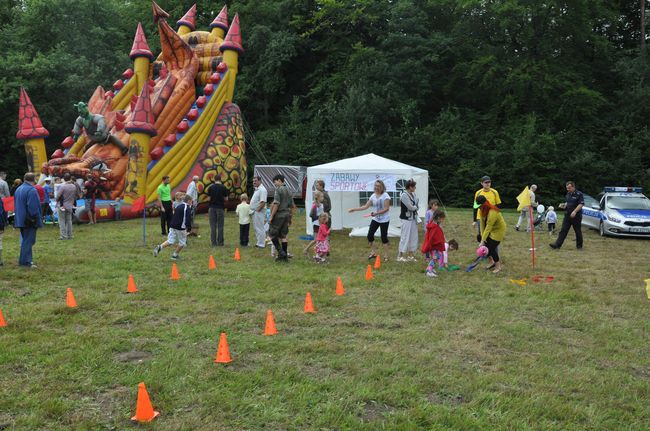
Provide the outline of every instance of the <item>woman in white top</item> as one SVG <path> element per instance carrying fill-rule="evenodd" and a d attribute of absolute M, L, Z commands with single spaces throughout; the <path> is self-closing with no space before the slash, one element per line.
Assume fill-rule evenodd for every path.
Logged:
<path fill-rule="evenodd" d="M 374 244 L 374 237 L 377 229 L 380 229 L 381 236 L 381 240 L 384 246 L 384 260 L 388 260 L 389 253 L 388 250 L 388 230 L 390 218 L 389 214 L 391 198 L 386 192 L 386 188 L 382 180 L 376 180 L 374 186 L 374 194 L 370 196 L 369 200 L 361 207 L 348 209 L 349 213 L 366 210 L 372 206 L 373 210 L 370 214 L 372 218 L 368 232 L 367 238 L 369 243 L 370 249 L 369 259 L 376 258 L 376 252 Z"/>
<path fill-rule="evenodd" d="M 415 194 L 416 182 L 411 179 L 405 183 L 405 191 L 401 194 L 400 201 L 401 210 L 400 214 L 400 218 L 402 222 L 398 256 L 397 261 L 403 262 L 412 261 L 416 261 L 415 254 L 418 243 L 418 231 L 417 227 L 418 221 L 419 199 Z"/>

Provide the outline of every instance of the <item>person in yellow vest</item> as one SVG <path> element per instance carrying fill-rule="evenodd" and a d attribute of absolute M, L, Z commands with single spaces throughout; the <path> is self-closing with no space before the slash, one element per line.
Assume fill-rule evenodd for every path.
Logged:
<path fill-rule="evenodd" d="M 496 207 L 500 208 L 502 202 L 499 194 L 497 190 L 491 187 L 491 180 L 489 176 L 483 176 L 480 180 L 482 188 L 475 192 L 473 208 L 473 221 L 472 226 L 476 226 L 478 229 L 477 238 L 477 242 L 481 242 L 481 230 L 480 223 L 478 223 L 480 216 L 480 206 L 477 202 L 478 196 L 485 196 L 486 200 Z"/>
<path fill-rule="evenodd" d="M 488 201 L 484 195 L 480 195 L 477 199 L 477 203 L 479 206 L 479 219 L 481 230 L 481 237 L 480 246 L 485 245 L 488 249 L 488 256 L 489 263 L 486 269 L 493 269 L 493 273 L 498 273 L 501 269 L 501 265 L 498 247 L 500 243 L 504 240 L 506 231 L 506 224 L 499 208 Z"/>

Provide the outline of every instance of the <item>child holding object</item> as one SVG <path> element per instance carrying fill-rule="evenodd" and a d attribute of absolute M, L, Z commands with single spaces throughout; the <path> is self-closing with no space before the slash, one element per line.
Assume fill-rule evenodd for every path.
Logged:
<path fill-rule="evenodd" d="M 308 243 L 304 250 L 304 254 L 307 255 L 310 248 L 316 243 L 316 239 L 318 235 L 320 224 L 320 215 L 324 213 L 324 194 L 317 190 L 314 194 L 314 200 L 309 214 L 312 221 L 313 233 L 314 239 Z"/>
<path fill-rule="evenodd" d="M 315 249 L 316 255 L 314 256 L 314 260 L 319 263 L 327 263 L 327 256 L 330 250 L 329 242 L 329 238 L 330 230 L 328 224 L 329 217 L 327 213 L 322 213 L 319 217 L 319 221 L 320 225 L 316 239 L 316 244 Z"/>
<path fill-rule="evenodd" d="M 545 221 L 546 221 L 548 227 L 549 235 L 553 235 L 555 232 L 555 228 L 557 221 L 557 215 L 555 211 L 553 206 L 550 206 L 546 215 Z"/>
<path fill-rule="evenodd" d="M 170 224 L 170 228 L 167 241 L 159 245 L 156 245 L 153 251 L 153 254 L 156 258 L 162 249 L 169 246 L 176 245 L 174 252 L 172 254 L 171 259 L 174 260 L 178 259 L 180 251 L 187 245 L 187 235 L 191 228 L 192 208 L 191 204 L 193 199 L 188 195 L 184 195 L 181 202 L 175 207 L 174 213 Z"/>
<path fill-rule="evenodd" d="M 241 202 L 236 208 L 236 212 L 239 218 L 240 236 L 240 245 L 244 247 L 248 247 L 251 218 L 250 213 L 250 206 L 248 203 L 248 198 L 247 194 L 242 194 L 240 198 Z"/>
<path fill-rule="evenodd" d="M 489 263 L 486 269 L 493 269 L 493 273 L 498 273 L 501 269 L 501 265 L 498 247 L 505 237 L 506 228 L 506 224 L 499 208 L 495 205 L 488 201 L 486 197 L 481 195 L 475 201 L 479 205 L 481 240 L 480 245 L 488 247 L 488 253 L 487 255 Z"/>
<path fill-rule="evenodd" d="M 426 254 L 428 253 L 431 257 L 426 270 L 426 275 L 429 277 L 438 277 L 435 268 L 436 262 L 440 268 L 443 258 L 443 254 L 446 250 L 444 233 L 441 226 L 445 219 L 446 215 L 442 210 L 436 210 L 433 214 L 431 221 L 427 224 L 427 228 L 421 251 Z"/>
<path fill-rule="evenodd" d="M 433 219 L 433 215 L 438 208 L 439 207 L 439 203 L 437 199 L 431 199 L 428 203 L 428 208 L 426 212 L 425 211 L 425 216 L 423 224 L 424 233 L 426 234 L 427 226 L 429 222 Z M 425 253 L 425 259 L 429 259 L 430 257 L 429 253 Z"/>

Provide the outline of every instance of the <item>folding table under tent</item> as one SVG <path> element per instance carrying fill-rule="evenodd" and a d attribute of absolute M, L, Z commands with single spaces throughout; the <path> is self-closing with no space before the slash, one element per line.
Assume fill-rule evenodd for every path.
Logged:
<path fill-rule="evenodd" d="M 312 224 L 309 214 L 313 200 L 314 186 L 315 180 L 322 179 L 325 183 L 325 188 L 328 192 L 331 200 L 332 230 L 339 230 L 346 228 L 353 228 L 356 236 L 366 236 L 370 219 L 362 216 L 370 213 L 372 209 L 350 213 L 346 212 L 350 208 L 362 206 L 373 192 L 373 186 L 376 179 L 382 179 L 386 185 L 387 191 L 392 198 L 390 213 L 391 235 L 399 235 L 400 218 L 399 196 L 404 189 L 403 184 L 410 179 L 416 180 L 416 194 L 420 201 L 418 215 L 423 218 L 426 211 L 428 196 L 428 171 L 370 153 L 365 155 L 336 161 L 307 168 L 307 187 L 305 200 L 306 228 L 308 235 L 313 233 Z"/>

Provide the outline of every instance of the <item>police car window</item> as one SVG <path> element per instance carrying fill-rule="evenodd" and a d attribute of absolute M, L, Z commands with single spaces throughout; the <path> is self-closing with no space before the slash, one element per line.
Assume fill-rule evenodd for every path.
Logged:
<path fill-rule="evenodd" d="M 612 209 L 631 210 L 650 210 L 650 200 L 644 197 L 630 196 L 631 197 L 616 196 L 612 196 L 608 198 L 608 207 Z"/>

